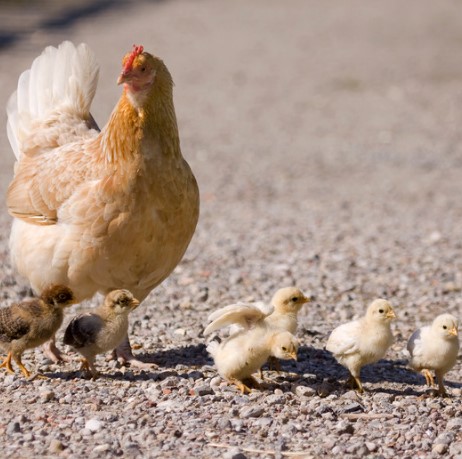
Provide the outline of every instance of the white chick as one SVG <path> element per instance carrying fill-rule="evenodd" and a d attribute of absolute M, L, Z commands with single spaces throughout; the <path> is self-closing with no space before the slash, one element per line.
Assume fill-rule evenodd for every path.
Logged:
<path fill-rule="evenodd" d="M 382 358 L 393 342 L 393 336 L 391 332 L 390 323 L 396 316 L 390 303 L 383 299 L 376 299 L 370 304 L 364 317 L 341 325 L 332 331 L 327 342 L 326 349 L 332 353 L 338 362 L 349 370 L 350 374 L 349 383 L 360 392 L 364 392 L 360 377 L 360 371 L 363 366 L 376 362 Z"/>
<path fill-rule="evenodd" d="M 263 365 L 271 354 L 281 359 L 292 359 L 296 360 L 298 345 L 296 338 L 289 332 L 285 331 L 268 332 L 263 328 L 259 327 L 248 330 L 243 330 L 229 337 L 221 343 L 213 341 L 208 345 L 207 350 L 211 354 L 220 375 L 229 382 L 234 384 L 240 389 L 243 394 L 252 392 L 250 386 L 259 388 L 259 384 L 252 374 L 258 370 Z"/>
<path fill-rule="evenodd" d="M 432 324 L 420 328 L 413 333 L 407 344 L 407 349 L 410 354 L 410 359 L 409 364 L 414 370 L 419 371 L 424 375 L 428 386 L 432 387 L 434 384 L 434 380 L 430 370 L 434 370 L 436 376 L 438 380 L 439 394 L 446 395 L 446 391 L 443 382 L 443 377 L 456 363 L 459 348 L 458 329 L 458 321 L 452 314 L 441 314 L 435 318 Z"/>
<path fill-rule="evenodd" d="M 73 318 L 65 330 L 63 343 L 69 345 L 83 356 L 82 368 L 90 373 L 93 378 L 99 376 L 94 364 L 96 355 L 112 350 L 122 342 L 128 331 L 128 314 L 138 306 L 140 302 L 127 290 L 122 289 L 112 291 L 106 296 L 103 304 L 94 312 L 81 314 Z"/>

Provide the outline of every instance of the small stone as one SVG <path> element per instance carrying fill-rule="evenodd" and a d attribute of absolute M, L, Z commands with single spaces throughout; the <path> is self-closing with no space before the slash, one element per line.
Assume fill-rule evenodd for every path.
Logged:
<path fill-rule="evenodd" d="M 350 434 L 350 435 L 354 433 L 354 427 L 352 424 L 345 420 L 341 420 L 336 424 L 335 428 L 338 434 Z"/>
<path fill-rule="evenodd" d="M 45 389 L 46 390 L 40 390 L 39 392 L 39 396 L 42 403 L 46 403 L 54 399 L 55 398 L 55 394 L 53 391 Z"/>
<path fill-rule="evenodd" d="M 194 387 L 193 389 L 194 395 L 203 396 L 207 395 L 214 394 L 214 390 L 209 386 L 203 385 L 202 386 Z"/>
<path fill-rule="evenodd" d="M 99 445 L 94 448 L 93 449 L 94 452 L 105 452 L 110 450 L 111 448 L 110 444 L 105 443 L 100 445 Z"/>
<path fill-rule="evenodd" d="M 7 434 L 11 434 L 20 432 L 21 431 L 20 424 L 19 422 L 10 422 L 7 426 L 6 430 Z"/>
<path fill-rule="evenodd" d="M 454 434 L 451 432 L 444 432 L 441 434 L 435 439 L 434 444 L 443 444 L 448 445 L 453 442 L 454 438 Z"/>
<path fill-rule="evenodd" d="M 264 408 L 259 406 L 251 406 L 249 407 L 244 407 L 240 412 L 240 416 L 241 418 L 260 417 L 264 412 Z"/>
<path fill-rule="evenodd" d="M 448 449 L 448 445 L 447 444 L 437 443 L 439 444 L 435 444 L 432 448 L 432 452 L 436 453 L 437 454 L 442 454 L 446 453 Z"/>
<path fill-rule="evenodd" d="M 174 331 L 174 334 L 181 336 L 185 336 L 186 334 L 186 330 L 182 328 L 179 328 Z"/>
<path fill-rule="evenodd" d="M 317 390 L 317 394 L 322 398 L 327 397 L 332 392 L 332 388 L 330 384 L 328 382 L 324 381 L 318 386 Z"/>
<path fill-rule="evenodd" d="M 299 397 L 311 397 L 315 395 L 316 394 L 316 390 L 313 388 L 312 387 L 299 385 L 295 389 L 295 394 Z"/>
<path fill-rule="evenodd" d="M 365 442 L 365 445 L 369 452 L 373 452 L 377 450 L 378 447 L 375 443 L 371 442 Z"/>
<path fill-rule="evenodd" d="M 85 422 L 85 429 L 87 429 L 91 432 L 96 432 L 102 429 L 102 423 L 100 420 L 96 419 L 91 419 Z"/>
<path fill-rule="evenodd" d="M 64 450 L 64 446 L 62 442 L 56 439 L 52 439 L 49 446 L 49 451 L 52 453 L 58 453 Z"/>
<path fill-rule="evenodd" d="M 462 431 L 462 418 L 458 417 L 459 418 L 454 418 L 449 420 L 446 427 L 449 430 L 457 431 L 458 432 Z"/>

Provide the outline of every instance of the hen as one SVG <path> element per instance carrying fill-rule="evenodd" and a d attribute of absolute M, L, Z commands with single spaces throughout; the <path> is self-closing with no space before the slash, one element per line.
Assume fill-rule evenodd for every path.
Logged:
<path fill-rule="evenodd" d="M 38 293 L 49 283 L 68 285 L 79 301 L 91 297 L 98 291 L 104 294 L 115 289 L 128 289 L 141 301 L 169 275 L 181 259 L 194 233 L 199 213 L 199 196 L 197 184 L 191 169 L 182 156 L 173 99 L 173 82 L 169 71 L 161 59 L 143 51 L 143 47 L 137 46 L 123 58 L 118 84 L 123 84 L 123 92 L 105 127 L 100 132 L 90 113 L 90 105 L 96 90 L 99 69 L 94 55 L 87 45 L 64 42 L 57 48 L 48 47 L 19 78 L 18 88 L 8 102 L 8 136 L 16 157 L 15 174 L 7 192 L 7 206 L 14 219 L 11 232 L 10 247 L 13 264 Z M 118 348 L 118 356 L 135 364 L 128 338 Z"/>

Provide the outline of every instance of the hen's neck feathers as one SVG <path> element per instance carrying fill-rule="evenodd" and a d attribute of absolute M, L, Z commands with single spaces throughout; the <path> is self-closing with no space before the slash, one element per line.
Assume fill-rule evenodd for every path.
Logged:
<path fill-rule="evenodd" d="M 159 145 L 159 154 L 175 159 L 181 156 L 178 130 L 173 101 L 171 78 L 169 74 L 156 76 L 156 80 L 148 90 L 147 94 L 128 94 L 129 88 L 125 89 L 107 124 L 103 129 L 100 135 L 101 148 L 106 164 L 117 164 L 135 160 L 136 155 L 141 152 L 143 142 Z M 135 101 L 140 100 L 139 107 Z"/>

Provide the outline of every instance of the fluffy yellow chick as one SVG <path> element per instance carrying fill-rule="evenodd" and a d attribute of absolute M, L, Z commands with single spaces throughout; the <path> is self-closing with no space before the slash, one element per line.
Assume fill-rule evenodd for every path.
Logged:
<path fill-rule="evenodd" d="M 298 313 L 302 306 L 311 300 L 301 290 L 295 287 L 286 287 L 277 290 L 272 299 L 270 309 L 260 303 L 237 303 L 220 309 L 210 314 L 208 318 L 211 322 L 204 331 L 205 336 L 225 326 L 231 326 L 231 330 L 230 334 L 242 329 L 249 329 L 255 327 L 259 327 L 271 331 L 288 331 L 293 334 L 295 333 L 298 325 Z M 270 354 L 270 365 L 272 365 L 278 370 L 280 369 L 277 357 Z M 261 370 L 259 375 L 263 378 Z"/>
<path fill-rule="evenodd" d="M 420 328 L 413 333 L 407 344 L 407 349 L 410 354 L 410 359 L 409 364 L 414 370 L 419 371 L 424 375 L 427 383 L 431 388 L 434 384 L 434 380 L 430 370 L 434 370 L 436 376 L 438 380 L 439 394 L 446 395 L 446 391 L 443 382 L 443 377 L 456 363 L 459 348 L 458 329 L 458 321 L 452 314 L 441 314 L 435 318 L 432 324 Z"/>
<path fill-rule="evenodd" d="M 126 335 L 128 330 L 128 314 L 132 311 L 139 305 L 139 301 L 127 290 L 113 290 L 106 296 L 103 304 L 94 312 L 81 314 L 73 318 L 66 329 L 63 342 L 71 346 L 84 357 L 81 369 L 83 369 L 90 373 L 93 378 L 99 376 L 94 364 L 96 355 L 102 353 L 112 350 L 120 344 Z"/>
<path fill-rule="evenodd" d="M 250 386 L 259 388 L 259 384 L 252 375 L 255 372 L 264 364 L 271 354 L 281 359 L 292 359 L 296 360 L 298 345 L 296 338 L 289 332 L 285 331 L 277 331 L 269 332 L 260 327 L 249 330 L 242 330 L 229 337 L 221 343 L 213 341 L 208 345 L 207 350 L 211 354 L 220 375 L 229 382 L 234 384 L 240 389 L 242 393 L 251 393 Z"/>
<path fill-rule="evenodd" d="M 360 380 L 360 371 L 362 367 L 368 364 L 376 362 L 382 358 L 393 342 L 393 336 L 391 332 L 390 323 L 396 316 L 390 303 L 383 299 L 376 299 L 370 304 L 364 317 L 341 325 L 332 331 L 325 348 L 332 353 L 338 362 L 349 370 L 350 374 L 349 382 L 352 386 L 357 388 L 359 392 L 363 392 L 363 387 Z"/>
<path fill-rule="evenodd" d="M 26 378 L 30 377 L 30 373 L 21 362 L 22 353 L 26 350 L 39 346 L 52 338 L 63 322 L 63 308 L 70 305 L 74 302 L 74 294 L 69 288 L 61 285 L 53 285 L 44 289 L 40 297 L 31 299 L 0 309 L 0 346 L 8 353 L 0 367 L 5 367 L 8 372 L 14 373 L 11 363 L 12 357 Z"/>
<path fill-rule="evenodd" d="M 258 303 L 241 303 L 233 304 L 218 310 L 209 315 L 208 320 L 211 322 L 204 331 L 204 335 L 207 335 L 218 329 L 231 325 L 237 325 L 244 329 L 255 327 L 262 327 L 273 330 L 290 331 L 288 332 L 295 333 L 298 324 L 297 317 L 300 308 L 306 303 L 311 300 L 303 294 L 300 289 L 293 287 L 286 287 L 278 290 L 274 295 L 271 302 L 272 307 L 269 311 Z"/>

